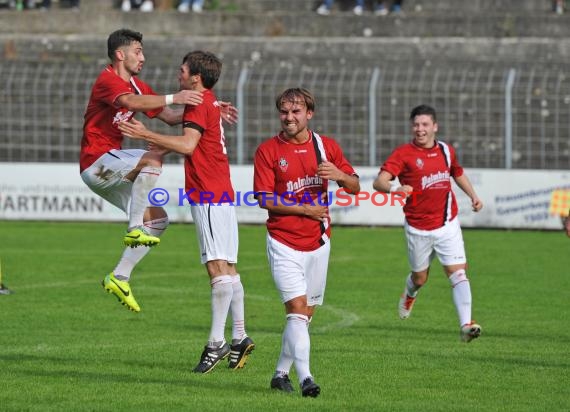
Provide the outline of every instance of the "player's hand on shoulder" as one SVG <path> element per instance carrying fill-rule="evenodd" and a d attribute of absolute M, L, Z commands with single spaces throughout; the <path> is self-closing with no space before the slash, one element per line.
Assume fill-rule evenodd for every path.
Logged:
<path fill-rule="evenodd" d="M 233 106 L 231 102 L 220 101 L 218 101 L 220 107 L 221 117 L 226 123 L 231 124 L 236 124 L 238 121 L 238 116 L 239 112 L 237 108 Z"/>
<path fill-rule="evenodd" d="M 203 100 L 201 92 L 193 90 L 182 90 L 173 95 L 173 100 L 174 104 L 188 105 L 195 106 L 201 104 Z"/>

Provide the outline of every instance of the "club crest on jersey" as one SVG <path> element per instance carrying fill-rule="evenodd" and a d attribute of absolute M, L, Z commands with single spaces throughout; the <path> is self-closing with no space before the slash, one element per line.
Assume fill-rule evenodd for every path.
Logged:
<path fill-rule="evenodd" d="M 288 168 L 288 163 L 284 157 L 281 157 L 279 160 L 278 165 L 279 163 L 279 168 L 280 168 L 282 172 L 286 172 Z"/>
<path fill-rule="evenodd" d="M 418 158 L 416 160 L 416 165 L 418 168 L 419 169 L 423 169 L 424 163 L 422 159 Z"/>

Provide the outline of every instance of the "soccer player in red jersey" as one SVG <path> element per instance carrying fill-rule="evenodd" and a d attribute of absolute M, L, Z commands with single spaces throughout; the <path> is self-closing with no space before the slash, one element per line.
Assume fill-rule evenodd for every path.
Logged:
<path fill-rule="evenodd" d="M 185 89 L 173 95 L 157 95 L 150 86 L 138 78 L 145 62 L 141 33 L 127 29 L 120 29 L 110 34 L 107 41 L 110 64 L 103 70 L 95 81 L 85 114 L 83 138 L 81 142 L 80 165 L 81 178 L 95 193 L 127 213 L 130 225 L 123 240 L 127 247 L 115 269 L 103 281 L 104 288 L 118 297 L 119 301 L 133 311 L 139 312 L 140 308 L 133 295 L 129 283 L 131 273 L 135 266 L 148 252 L 150 247 L 160 243 L 160 236 L 169 224 L 166 212 L 161 207 L 149 207 L 147 195 L 154 186 L 162 170 L 162 157 L 165 151 L 158 148 L 148 151 L 135 149 L 131 150 L 122 150 L 123 135 L 117 126 L 121 121 L 129 120 L 139 111 L 151 118 L 155 117 L 171 125 L 182 122 L 182 109 L 169 108 L 169 104 L 181 104 L 196 105 L 202 101 L 201 93 Z M 230 116 L 236 111 L 228 103 L 224 103 Z"/>
<path fill-rule="evenodd" d="M 438 124 L 435 109 L 426 105 L 421 105 L 412 109 L 410 117 L 413 135 L 413 141 L 396 148 L 381 167 L 380 172 L 373 184 L 375 190 L 388 193 L 392 191 L 403 192 L 408 195 L 404 208 L 405 220 L 405 231 L 408 247 L 408 259 L 412 270 L 406 280 L 405 290 L 399 301 L 399 315 L 402 320 L 409 317 L 419 289 L 427 282 L 431 261 L 436 254 L 443 267 L 452 287 L 453 299 L 459 319 L 460 336 L 463 341 L 469 342 L 480 335 L 481 327 L 471 319 L 472 299 L 469 280 L 466 274 L 466 257 L 462 234 L 457 215 L 458 211 L 456 199 L 451 187 L 451 178 L 471 198 L 473 211 L 477 212 L 484 206 L 458 162 L 453 147 L 437 139 Z M 401 186 L 395 187 L 391 183 L 397 177 Z"/>
<path fill-rule="evenodd" d="M 210 335 L 199 362 L 193 372 L 208 373 L 221 361 L 229 356 L 229 368 L 234 369 L 242 368 L 255 345 L 245 332 L 244 307 L 244 290 L 237 269 L 238 243 L 238 230 L 234 199 L 234 190 L 232 185 L 219 104 L 212 90 L 221 73 L 222 63 L 212 52 L 194 51 L 185 56 L 180 67 L 179 80 L 181 89 L 201 91 L 203 96 L 203 102 L 195 106 L 187 105 L 183 113 L 183 136 L 169 136 L 149 131 L 142 123 L 135 120 L 120 123 L 119 129 L 127 135 L 144 139 L 153 144 L 185 155 L 185 186 L 200 245 L 201 263 L 205 265 L 210 278 L 211 292 L 212 320 Z M 227 314 L 231 310 L 233 325 L 231 346 L 226 343 L 224 333 Z"/>
<path fill-rule="evenodd" d="M 333 140 L 325 136 L 320 136 L 308 128 L 309 121 L 313 116 L 315 108 L 315 99 L 307 89 L 293 88 L 285 91 L 277 97 L 276 104 L 282 129 L 280 133 L 262 143 L 257 149 L 254 159 L 254 191 L 260 207 L 268 210 L 267 231 L 267 254 L 273 278 L 285 307 L 287 321 L 283 335 L 281 351 L 275 372 L 270 384 L 271 388 L 289 392 L 294 391 L 289 376 L 290 366 L 295 365 L 303 396 L 317 397 L 321 388 L 315 383 L 309 368 L 310 342 L 308 327 L 316 306 L 323 303 L 330 249 L 331 223 L 328 208 L 327 189 L 329 180 L 335 181 L 350 193 L 357 193 L 360 189 L 359 179 L 350 163 L 346 159 L 339 145 Z"/>

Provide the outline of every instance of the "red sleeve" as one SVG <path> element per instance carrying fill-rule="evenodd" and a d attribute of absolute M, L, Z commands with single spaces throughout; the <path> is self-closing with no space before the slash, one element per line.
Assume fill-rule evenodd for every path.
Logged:
<path fill-rule="evenodd" d="M 101 100 L 106 104 L 110 106 L 118 108 L 122 106 L 116 104 L 117 99 L 122 95 L 127 94 L 132 94 L 132 91 L 128 83 L 117 76 L 105 75 L 100 76 L 93 89 L 93 95 L 95 95 L 97 100 Z"/>
<path fill-rule="evenodd" d="M 329 156 L 329 161 L 335 165 L 338 169 L 345 173 L 349 175 L 357 175 L 354 169 L 344 155 L 343 151 L 339 145 L 336 141 L 332 139 L 328 139 L 328 150 L 327 156 Z"/>
<path fill-rule="evenodd" d="M 257 148 L 254 158 L 254 193 L 274 193 L 275 189 L 275 176 L 273 168 L 273 162 L 271 158 L 269 150 L 267 150 L 267 144 L 263 144 Z"/>
<path fill-rule="evenodd" d="M 191 122 L 196 124 L 203 129 L 207 129 L 207 109 L 206 104 L 202 103 L 196 106 L 186 105 L 184 111 L 183 122 Z"/>
<path fill-rule="evenodd" d="M 395 150 L 388 158 L 381 167 L 380 171 L 385 171 L 389 173 L 394 177 L 398 177 L 403 170 L 404 164 L 402 157 L 400 155 L 399 151 Z"/>
<path fill-rule="evenodd" d="M 462 176 L 464 173 L 464 171 L 457 159 L 455 150 L 453 147 L 449 146 L 450 153 L 451 157 L 451 160 L 450 175 L 455 178 Z"/>

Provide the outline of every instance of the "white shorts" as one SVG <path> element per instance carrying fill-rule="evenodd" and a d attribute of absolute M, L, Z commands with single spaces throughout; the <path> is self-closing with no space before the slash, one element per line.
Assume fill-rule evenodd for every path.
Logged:
<path fill-rule="evenodd" d="M 417 229 L 405 223 L 405 232 L 408 249 L 408 259 L 412 271 L 419 272 L 427 269 L 436 254 L 442 266 L 446 266 L 466 263 L 466 256 L 462 234 L 458 218 L 457 217 L 441 228 L 429 231 Z"/>
<path fill-rule="evenodd" d="M 196 227 L 196 231 L 200 250 L 202 264 L 215 260 L 224 260 L 233 264 L 237 263 L 239 238 L 238 237 L 238 227 L 235 206 L 228 204 L 206 204 L 202 205 L 191 206 L 191 213 Z"/>
<path fill-rule="evenodd" d="M 313 251 L 307 252 L 295 250 L 274 239 L 267 233 L 267 253 L 270 267 L 275 284 L 280 294 L 283 303 L 287 302 L 294 298 L 306 295 L 308 306 L 322 305 L 324 298 L 330 250 L 330 242 Z"/>
<path fill-rule="evenodd" d="M 88 168 L 81 173 L 81 178 L 90 189 L 98 195 L 111 203 L 126 213 L 128 213 L 131 196 L 132 182 L 124 178 L 137 166 L 146 151 L 139 149 L 132 149 L 128 150 L 112 150 L 104 154 L 98 159 Z"/>

